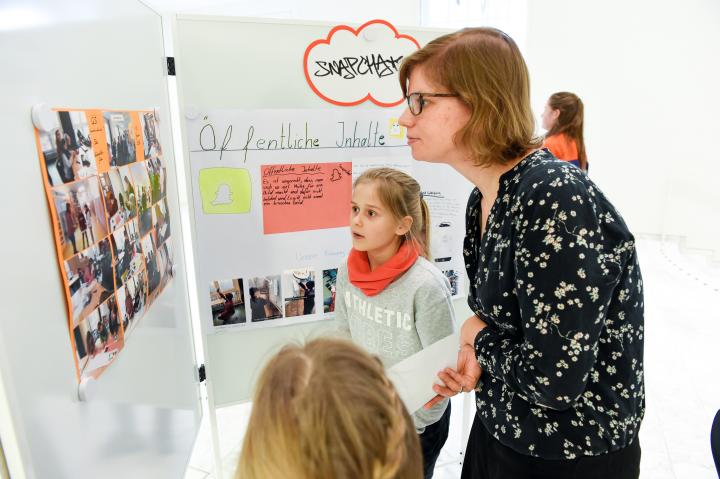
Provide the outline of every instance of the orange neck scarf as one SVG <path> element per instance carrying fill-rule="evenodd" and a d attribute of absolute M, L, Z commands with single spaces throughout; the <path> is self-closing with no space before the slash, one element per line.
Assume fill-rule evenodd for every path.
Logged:
<path fill-rule="evenodd" d="M 406 272 L 415 262 L 419 256 L 420 246 L 414 241 L 404 241 L 394 256 L 371 272 L 368 256 L 366 252 L 358 251 L 353 248 L 350 252 L 347 263 L 348 267 L 348 278 L 353 285 L 362 290 L 365 295 L 372 296 L 379 294 L 392 282 Z"/>

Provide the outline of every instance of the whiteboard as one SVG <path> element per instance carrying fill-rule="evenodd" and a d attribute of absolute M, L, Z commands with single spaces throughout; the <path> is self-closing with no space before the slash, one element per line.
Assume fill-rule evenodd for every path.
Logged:
<path fill-rule="evenodd" d="M 184 475 L 200 420 L 199 398 L 189 321 L 178 207 L 178 194 L 174 175 L 168 94 L 165 77 L 161 17 L 139 2 L 127 0 L 59 2 L 38 0 L 27 2 L 3 1 L 3 10 L 24 7 L 24 21 L 0 31 L 0 63 L 4 66 L 0 81 L 3 98 L 0 121 L 3 126 L 3 153 L 0 157 L 6 181 L 0 193 L 4 231 L 2 246 L 0 346 L 0 374 L 6 394 L 21 463 L 28 478 L 118 478 L 133 477 L 176 478 Z M 169 175 L 168 196 L 173 239 L 176 267 L 174 279 L 135 328 L 122 353 L 101 378 L 87 385 L 87 401 L 79 401 L 63 292 L 30 115 L 31 106 L 41 102 L 53 107 L 139 110 L 156 108 L 161 119 L 160 139 L 165 148 Z M 3 426 L 4 443 L 14 442 Z"/>
<path fill-rule="evenodd" d="M 225 17 L 179 16 L 175 28 L 175 41 L 180 103 L 187 117 L 194 117 L 208 111 L 227 110 L 262 111 L 263 116 L 273 109 L 285 111 L 320 110 L 350 108 L 376 111 L 379 107 L 366 103 L 351 107 L 334 107 L 317 96 L 308 85 L 304 77 L 302 61 L 306 47 L 318 38 L 324 38 L 335 25 L 328 23 L 301 23 Z M 275 328 L 251 329 L 235 329 L 217 334 L 203 322 L 208 385 L 213 391 L 215 405 L 226 405 L 249 400 L 256 377 L 264 362 L 283 344 L 290 341 L 301 341 L 323 333 L 334 327 L 332 321 L 320 321 Z M 433 176 L 470 193 L 470 185 L 449 168 L 439 167 Z M 445 32 L 440 30 L 397 27 L 400 33 L 411 35 L 422 45 Z M 208 305 L 208 286 L 203 263 L 196 266 L 201 316 Z M 196 263 L 210 262 L 221 268 L 219 255 L 197 245 L 198 232 L 194 224 Z M 187 126 L 184 135 L 186 172 L 197 173 L 190 162 L 191 153 L 189 133 L 197 134 L 196 127 Z M 307 231 L 301 241 L 311 244 L 326 241 L 332 230 Z M 463 300 L 457 300 L 458 313 L 461 318 L 467 309 Z M 337 242 L 345 252 L 350 247 L 349 238 Z M 241 271 L 242 265 L 231 261 L 231 267 Z M 274 240 L 267 235 L 267 247 L 272 248 Z M 188 196 L 198 195 L 189 186 Z M 217 131 L 218 141 L 222 140 L 223 132 Z M 282 251 L 283 255 L 292 255 L 294 251 Z M 199 208 L 196 197 L 193 208 Z"/>

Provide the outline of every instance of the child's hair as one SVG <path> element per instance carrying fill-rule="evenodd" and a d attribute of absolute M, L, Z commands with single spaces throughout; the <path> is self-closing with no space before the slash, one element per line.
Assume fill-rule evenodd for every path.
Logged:
<path fill-rule="evenodd" d="M 411 228 L 404 239 L 413 239 L 418 243 L 421 249 L 418 253 L 426 259 L 430 259 L 430 232 L 429 223 L 430 219 L 428 206 L 422 197 L 420 186 L 416 180 L 404 172 L 390 168 L 376 168 L 367 170 L 358 177 L 353 184 L 353 188 L 362 183 L 373 183 L 381 202 L 398 221 L 409 215 L 413 220 Z"/>
<path fill-rule="evenodd" d="M 422 477 L 422 459 L 418 438 L 411 419 L 392 384 L 385 375 L 382 363 L 351 342 L 339 339 L 322 338 L 310 341 L 305 346 L 287 345 L 268 362 L 260 376 L 236 474 L 236 479 L 277 478 L 300 479 L 335 478 L 382 479 L 418 479 Z"/>
<path fill-rule="evenodd" d="M 578 153 L 578 159 L 581 165 L 586 164 L 587 160 L 583 136 L 584 114 L 584 105 L 580 98 L 575 94 L 568 92 L 558 92 L 551 95 L 548 100 L 549 107 L 554 110 L 559 110 L 559 115 L 555 123 L 546 135 L 548 137 L 563 133 L 576 142 Z"/>

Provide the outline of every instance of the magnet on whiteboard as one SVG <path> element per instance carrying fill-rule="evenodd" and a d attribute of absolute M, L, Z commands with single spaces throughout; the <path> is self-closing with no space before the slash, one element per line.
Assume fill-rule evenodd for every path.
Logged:
<path fill-rule="evenodd" d="M 194 120 L 199 116 L 199 112 L 196 106 L 194 105 L 186 105 L 184 109 L 184 112 L 186 119 L 190 120 Z"/>
<path fill-rule="evenodd" d="M 78 387 L 78 397 L 79 401 L 87 401 L 91 396 L 90 392 L 94 389 L 96 381 L 91 377 L 83 377 Z"/>
<path fill-rule="evenodd" d="M 377 31 L 376 33 L 373 29 L 369 29 L 365 28 L 367 29 L 363 29 L 362 35 L 363 39 L 369 42 L 374 42 L 377 38 Z"/>
<path fill-rule="evenodd" d="M 33 105 L 31 112 L 32 121 L 35 127 L 40 131 L 47 132 L 57 125 L 55 114 L 49 106 L 43 103 Z"/>

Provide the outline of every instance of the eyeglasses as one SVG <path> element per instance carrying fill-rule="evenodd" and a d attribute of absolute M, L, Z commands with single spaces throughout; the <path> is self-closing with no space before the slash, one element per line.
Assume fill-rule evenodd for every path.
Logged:
<path fill-rule="evenodd" d="M 459 95 L 455 93 L 423 93 L 417 92 L 406 96 L 408 107 L 411 113 L 416 116 L 420 114 L 425 104 L 425 97 L 458 97 Z"/>

